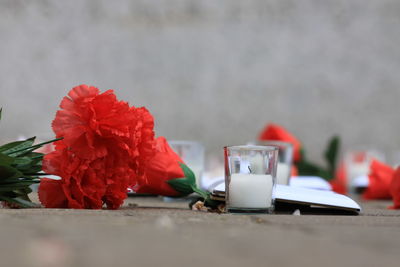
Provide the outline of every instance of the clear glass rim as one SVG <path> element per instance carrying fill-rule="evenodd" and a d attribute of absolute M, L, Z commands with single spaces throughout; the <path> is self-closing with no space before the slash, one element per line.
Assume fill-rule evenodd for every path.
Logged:
<path fill-rule="evenodd" d="M 257 144 L 261 145 L 266 144 L 268 147 L 271 143 L 271 145 L 275 145 L 273 144 L 289 147 L 293 147 L 293 145 L 291 143 L 282 141 L 270 140 L 261 140 L 257 141 Z"/>
<path fill-rule="evenodd" d="M 275 146 L 254 145 L 253 145 L 236 145 L 232 146 L 225 146 L 224 149 L 234 150 L 255 151 L 275 151 L 279 150 L 279 148 Z"/>

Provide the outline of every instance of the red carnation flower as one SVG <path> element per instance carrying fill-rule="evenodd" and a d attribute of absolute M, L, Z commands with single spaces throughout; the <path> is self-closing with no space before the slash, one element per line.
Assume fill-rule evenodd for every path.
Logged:
<path fill-rule="evenodd" d="M 158 137 L 156 140 L 156 151 L 153 157 L 149 161 L 147 165 L 146 164 L 145 174 L 142 179 L 139 180 L 137 186 L 134 190 L 138 193 L 144 193 L 161 195 L 166 196 L 178 196 L 182 194 L 177 191 L 167 183 L 169 180 L 179 178 L 186 177 L 179 163 L 183 163 L 182 159 L 172 150 L 168 144 L 167 140 L 163 137 Z"/>
<path fill-rule="evenodd" d="M 259 140 L 270 140 L 287 142 L 292 144 L 294 149 L 294 151 L 293 158 L 295 162 L 299 161 L 301 158 L 301 154 L 300 150 L 301 148 L 301 144 L 299 140 L 297 138 L 282 127 L 276 124 L 268 124 L 260 134 L 259 136 Z"/>
<path fill-rule="evenodd" d="M 90 208 L 100 209 L 105 202 L 108 208 L 117 209 L 126 197 L 126 190 L 129 185 L 133 185 L 143 176 L 147 161 L 153 155 L 154 137 L 154 124 L 152 115 L 144 108 L 131 107 L 125 102 L 117 100 L 112 89 L 100 94 L 98 88 L 82 85 L 72 89 L 62 101 L 60 106 L 62 109 L 58 111 L 52 125 L 58 139 L 63 137 L 62 141 L 56 142 L 55 151 L 45 156 L 42 168 L 48 173 L 60 176 L 61 180 L 55 182 L 44 179 L 39 189 L 39 194 L 42 204 L 47 207 Z M 60 201 L 61 197 L 57 197 L 52 194 L 64 194 L 67 203 Z"/>
<path fill-rule="evenodd" d="M 376 199 L 391 199 L 390 188 L 393 176 L 395 172 L 393 168 L 390 166 L 376 160 L 373 160 L 370 167 L 369 182 L 368 186 L 366 190 L 363 194 L 362 197 L 367 200 Z"/>
<path fill-rule="evenodd" d="M 115 145 L 127 151 L 133 156 L 137 158 L 139 147 L 151 147 L 154 137 L 153 129 L 154 125 L 153 118 L 149 112 L 144 108 L 129 107 L 128 103 L 123 101 L 118 101 L 112 89 L 100 94 L 98 88 L 82 85 L 72 89 L 68 95 L 70 97 L 64 97 L 60 105 L 62 109 L 58 111 L 52 125 L 57 138 L 63 137 L 63 141 L 68 148 L 81 158 L 92 159 L 106 156 L 109 148 Z"/>
<path fill-rule="evenodd" d="M 39 199 L 40 201 L 45 207 L 50 208 L 68 208 L 68 200 L 63 190 L 63 188 L 60 180 L 49 179 L 47 178 L 42 178 L 40 182 Z"/>

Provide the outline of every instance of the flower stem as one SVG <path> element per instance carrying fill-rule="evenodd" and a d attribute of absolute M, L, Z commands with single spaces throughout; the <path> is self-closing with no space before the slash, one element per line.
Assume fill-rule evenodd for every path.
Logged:
<path fill-rule="evenodd" d="M 217 207 L 218 205 L 218 203 L 210 198 L 211 193 L 203 190 L 197 187 L 196 185 L 192 185 L 192 189 L 195 193 L 199 194 L 203 199 L 204 197 L 204 202 L 206 206 L 213 207 Z"/>

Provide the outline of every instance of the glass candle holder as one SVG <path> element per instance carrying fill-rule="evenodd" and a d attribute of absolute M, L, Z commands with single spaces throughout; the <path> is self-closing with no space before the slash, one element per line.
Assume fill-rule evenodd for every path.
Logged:
<path fill-rule="evenodd" d="M 225 179 L 226 207 L 228 212 L 237 212 L 272 213 L 274 209 L 274 203 L 273 192 L 276 182 L 276 174 L 278 154 L 278 147 L 266 146 L 242 145 L 244 146 L 229 146 L 224 148 L 225 170 Z"/>
<path fill-rule="evenodd" d="M 352 194 L 358 192 L 358 187 L 366 186 L 364 182 L 367 181 L 366 175 L 368 177 L 370 169 L 370 165 L 373 159 L 377 159 L 384 162 L 384 155 L 378 151 L 372 150 L 353 150 L 347 152 L 345 156 L 345 162 L 347 178 L 347 183 L 348 191 Z"/>
<path fill-rule="evenodd" d="M 204 169 L 205 148 L 202 144 L 198 142 L 192 141 L 173 140 L 168 143 L 174 151 L 179 155 L 188 167 L 192 170 L 195 175 L 197 187 L 201 188 L 201 180 Z"/>
<path fill-rule="evenodd" d="M 277 147 L 279 151 L 278 157 L 277 172 L 277 184 L 289 185 L 290 181 L 292 167 L 293 159 L 293 145 L 290 143 L 279 141 L 259 141 L 258 144 L 260 145 Z"/>

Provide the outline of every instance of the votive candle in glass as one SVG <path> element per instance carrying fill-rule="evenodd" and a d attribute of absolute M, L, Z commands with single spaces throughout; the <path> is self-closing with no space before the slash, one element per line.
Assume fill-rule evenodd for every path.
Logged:
<path fill-rule="evenodd" d="M 229 146 L 224 148 L 225 170 L 226 206 L 228 212 L 237 212 L 272 213 L 274 209 L 274 203 L 273 192 L 276 182 L 276 173 L 278 157 L 278 147 L 266 146 L 242 145 L 244 146 Z"/>
<path fill-rule="evenodd" d="M 279 158 L 277 168 L 277 184 L 289 185 L 290 181 L 292 167 L 293 157 L 293 146 L 291 143 L 279 141 L 271 141 L 267 140 L 269 141 L 260 141 L 259 144 L 261 145 L 270 146 L 274 146 L 278 148 L 279 152 L 278 156 Z"/>

